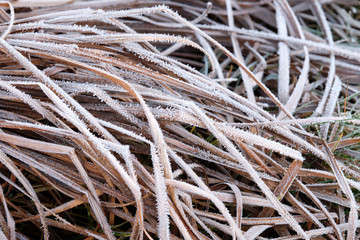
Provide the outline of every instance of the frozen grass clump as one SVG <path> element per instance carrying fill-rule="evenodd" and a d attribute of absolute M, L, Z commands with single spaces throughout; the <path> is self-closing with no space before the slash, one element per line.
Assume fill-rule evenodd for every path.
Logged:
<path fill-rule="evenodd" d="M 0 3 L 0 65 L 0 239 L 11 239 L 170 239 L 359 239 L 360 167 L 359 95 L 360 51 L 358 39 L 360 35 L 360 9 L 351 1 L 272 1 L 240 1 L 228 0 L 209 3 L 202 1 L 89 1 L 30 1 L 20 0 L 13 3 Z"/>

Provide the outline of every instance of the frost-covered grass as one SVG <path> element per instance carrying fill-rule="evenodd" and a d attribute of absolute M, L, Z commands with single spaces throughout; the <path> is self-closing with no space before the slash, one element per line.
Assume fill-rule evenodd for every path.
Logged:
<path fill-rule="evenodd" d="M 227 0 L 210 3 L 203 1 L 126 1 L 106 0 L 78 1 L 37 1 L 19 0 L 12 3 L 0 3 L 0 49 L 0 201 L 0 239 L 286 239 L 359 239 L 360 175 L 359 85 L 360 59 L 360 15 L 354 1 L 243 1 Z"/>

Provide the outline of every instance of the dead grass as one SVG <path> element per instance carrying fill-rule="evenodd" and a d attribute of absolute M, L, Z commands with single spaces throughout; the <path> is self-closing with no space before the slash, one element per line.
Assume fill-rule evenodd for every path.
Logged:
<path fill-rule="evenodd" d="M 208 239 L 359 239 L 360 168 L 359 163 L 359 64 L 360 8 L 352 1 L 303 1 L 243 1 L 225 0 L 208 3 L 199 0 L 185 1 L 64 1 L 35 1 L 19 0 L 12 3 L 0 3 L 1 36 L 0 41 L 0 201 L 0 239 Z"/>

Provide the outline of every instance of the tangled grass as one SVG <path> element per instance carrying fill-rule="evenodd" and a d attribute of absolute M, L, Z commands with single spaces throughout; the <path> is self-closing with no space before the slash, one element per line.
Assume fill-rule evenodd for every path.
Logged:
<path fill-rule="evenodd" d="M 247 239 L 360 239 L 358 218 L 360 185 L 359 157 L 359 91 L 360 55 L 358 39 L 360 35 L 360 13 L 353 1 L 276 1 L 254 0 L 248 1 L 220 0 L 209 3 L 200 0 L 178 1 L 95 0 L 91 1 L 19 1 L 1 2 L 0 75 L 0 239 Z"/>

